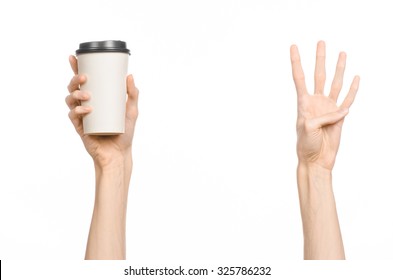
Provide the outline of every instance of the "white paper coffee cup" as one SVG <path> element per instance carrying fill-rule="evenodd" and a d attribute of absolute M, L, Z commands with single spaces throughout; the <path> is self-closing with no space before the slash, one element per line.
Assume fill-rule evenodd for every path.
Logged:
<path fill-rule="evenodd" d="M 83 126 L 85 134 L 96 135 L 115 135 L 124 133 L 125 129 L 126 89 L 126 79 L 128 68 L 128 59 L 130 52 L 123 41 L 97 41 L 91 42 L 81 43 L 76 53 L 78 60 L 78 74 L 84 74 L 87 79 L 85 83 L 81 85 L 81 90 L 90 92 L 90 100 L 82 102 L 82 106 L 91 106 L 93 111 L 83 117 Z"/>

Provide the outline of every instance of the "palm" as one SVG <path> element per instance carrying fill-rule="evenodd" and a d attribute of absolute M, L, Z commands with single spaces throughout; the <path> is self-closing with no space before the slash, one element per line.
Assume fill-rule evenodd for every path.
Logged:
<path fill-rule="evenodd" d="M 97 136 L 84 134 L 82 121 L 80 118 L 76 125 L 76 129 L 82 140 L 86 149 L 95 161 L 103 165 L 110 163 L 111 159 L 123 157 L 127 152 L 131 152 L 131 148 L 135 125 L 138 113 L 136 104 L 128 97 L 126 108 L 125 133 L 124 134 L 109 136 Z M 130 95 L 134 96 L 138 90 L 133 86 L 128 85 L 130 82 L 127 78 L 127 87 Z"/>
<path fill-rule="evenodd" d="M 297 124 L 298 139 L 297 152 L 299 157 L 316 163 L 328 169 L 332 169 L 339 146 L 343 120 L 337 122 L 333 124 L 325 126 L 310 132 L 305 129 L 305 121 L 308 119 L 313 119 L 320 116 L 335 112 L 340 108 L 330 98 L 320 95 L 306 95 L 299 99 L 299 108 Z"/>
<path fill-rule="evenodd" d="M 335 75 L 329 96 L 323 94 L 325 82 L 325 47 L 324 42 L 319 42 L 317 49 L 317 58 L 315 70 L 315 84 L 314 95 L 309 95 L 306 88 L 304 74 L 301 66 L 300 57 L 296 46 L 291 46 L 291 52 L 292 70 L 298 97 L 298 109 L 297 130 L 298 136 L 297 151 L 299 160 L 308 163 L 315 163 L 323 167 L 331 170 L 333 168 L 340 141 L 342 127 L 344 119 L 356 95 L 359 82 L 359 77 L 355 77 L 352 83 L 350 90 L 340 107 L 336 103 L 341 90 L 346 60 L 346 53 L 341 53 L 338 60 Z"/>
<path fill-rule="evenodd" d="M 84 135 L 82 127 L 80 135 L 85 146 L 85 147 L 94 160 L 99 161 L 105 161 L 101 164 L 105 164 L 113 158 L 117 158 L 120 156 L 124 155 L 127 151 L 131 149 L 131 145 L 134 132 L 135 123 L 136 119 L 136 113 L 131 112 L 127 112 L 126 125 L 125 133 L 124 134 L 109 136 L 100 136 Z"/>

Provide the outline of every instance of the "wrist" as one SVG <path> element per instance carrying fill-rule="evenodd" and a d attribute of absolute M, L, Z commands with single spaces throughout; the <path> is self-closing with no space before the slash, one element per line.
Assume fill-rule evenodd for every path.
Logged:
<path fill-rule="evenodd" d="M 326 193 L 332 193 L 332 174 L 331 170 L 314 163 L 307 162 L 303 162 L 299 161 L 297 172 L 297 180 L 299 195 L 301 202 L 307 201 L 309 202 L 314 201 L 316 202 L 326 198 Z"/>
<path fill-rule="evenodd" d="M 326 178 L 331 178 L 332 174 L 332 170 L 328 168 L 322 166 L 316 163 L 304 161 L 299 160 L 297 170 L 298 174 L 298 178 L 301 174 L 301 176 L 307 176 L 318 177 L 328 179 Z"/>
<path fill-rule="evenodd" d="M 94 158 L 93 159 L 94 164 L 96 172 L 110 172 L 116 170 L 118 171 L 121 170 L 125 172 L 130 172 L 132 168 L 132 158 L 131 149 L 128 150 L 118 155 L 113 155 L 108 158 L 105 159 L 105 160 Z"/>
<path fill-rule="evenodd" d="M 96 191 L 103 190 L 114 190 L 119 189 L 128 190 L 129 185 L 131 177 L 133 163 L 131 153 L 121 157 L 115 157 L 109 162 L 105 164 L 98 162 L 94 161 L 95 172 L 96 182 Z"/>
<path fill-rule="evenodd" d="M 332 174 L 331 170 L 314 163 L 304 162 L 299 162 L 297 170 L 297 181 L 301 208 L 307 209 L 308 208 L 314 209 L 318 209 L 328 201 L 333 198 L 332 179 Z"/>

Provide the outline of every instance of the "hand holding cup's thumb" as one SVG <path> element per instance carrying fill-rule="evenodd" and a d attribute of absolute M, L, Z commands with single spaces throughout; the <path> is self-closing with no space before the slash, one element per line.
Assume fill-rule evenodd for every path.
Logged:
<path fill-rule="evenodd" d="M 334 112 L 328 113 L 324 115 L 307 120 L 305 124 L 306 126 L 309 130 L 313 130 L 321 128 L 325 126 L 334 124 L 338 122 L 344 118 L 348 113 L 349 112 L 348 108 L 342 108 Z"/>

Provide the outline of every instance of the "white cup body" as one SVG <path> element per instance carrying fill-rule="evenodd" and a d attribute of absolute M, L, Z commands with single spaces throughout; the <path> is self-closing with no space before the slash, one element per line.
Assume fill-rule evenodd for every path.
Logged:
<path fill-rule="evenodd" d="M 78 73 L 85 75 L 87 79 L 85 83 L 81 85 L 81 90 L 90 92 L 90 100 L 82 102 L 82 106 L 91 106 L 93 111 L 83 117 L 83 126 L 85 134 L 94 135 L 115 135 L 124 133 L 125 129 L 126 89 L 126 79 L 128 68 L 128 54 L 120 52 L 95 52 L 91 53 L 78 54 Z"/>

